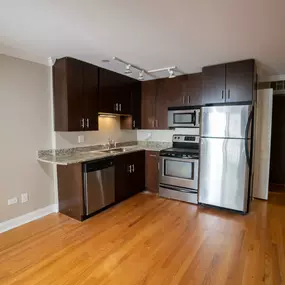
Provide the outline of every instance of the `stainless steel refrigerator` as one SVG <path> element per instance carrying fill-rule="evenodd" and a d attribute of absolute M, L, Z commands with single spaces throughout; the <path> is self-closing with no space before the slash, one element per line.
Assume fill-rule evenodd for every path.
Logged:
<path fill-rule="evenodd" d="M 234 105 L 232 106 L 219 106 L 203 107 L 201 110 L 201 139 L 200 162 L 200 174 L 199 203 L 221 207 L 246 213 L 248 210 L 248 206 L 251 165 L 251 144 L 252 122 L 252 105 Z"/>

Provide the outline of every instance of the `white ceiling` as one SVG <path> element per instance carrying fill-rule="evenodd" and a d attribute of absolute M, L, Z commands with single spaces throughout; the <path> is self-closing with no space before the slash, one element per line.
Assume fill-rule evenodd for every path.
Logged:
<path fill-rule="evenodd" d="M 72 56 L 111 69 L 123 72 L 124 67 L 113 62 L 105 64 L 100 60 L 116 56 L 147 70 L 176 65 L 181 70 L 186 73 L 200 72 L 202 66 L 250 58 L 257 59 L 261 75 L 268 75 L 285 74 L 285 0 L 140 0 L 39 0 L 0 0 L 0 53 L 24 58 L 30 60 L 47 64 L 47 57 L 55 57 Z"/>

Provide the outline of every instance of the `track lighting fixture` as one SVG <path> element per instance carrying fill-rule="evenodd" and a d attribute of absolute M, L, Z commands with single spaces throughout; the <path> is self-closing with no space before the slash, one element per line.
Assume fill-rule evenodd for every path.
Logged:
<path fill-rule="evenodd" d="M 126 65 L 125 74 L 129 74 L 128 75 L 132 73 L 131 66 L 132 65 L 128 64 Z"/>
<path fill-rule="evenodd" d="M 168 69 L 169 74 L 169 78 L 175 78 L 176 76 L 173 69 Z"/>
<path fill-rule="evenodd" d="M 138 79 L 140 80 L 144 80 L 144 70 L 142 70 L 139 72 L 139 76 Z"/>
<path fill-rule="evenodd" d="M 112 59 L 121 63 L 125 65 L 125 71 L 124 73 L 128 75 L 132 74 L 132 69 L 138 70 L 139 72 L 138 80 L 144 80 L 144 76 L 145 74 L 154 78 L 156 78 L 156 76 L 152 73 L 163 72 L 168 71 L 169 75 L 169 78 L 174 78 L 176 77 L 175 70 L 178 71 L 179 74 L 184 74 L 175 67 L 177 66 L 174 66 L 163 68 L 147 71 L 141 68 L 140 67 L 129 63 L 116 57 L 113 57 Z"/>

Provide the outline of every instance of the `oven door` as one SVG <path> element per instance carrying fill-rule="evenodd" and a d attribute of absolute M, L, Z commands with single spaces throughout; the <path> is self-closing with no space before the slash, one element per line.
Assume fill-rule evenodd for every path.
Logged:
<path fill-rule="evenodd" d="M 188 188 L 198 190 L 198 173 L 199 163 L 198 159 L 191 159 L 173 158 L 160 156 L 160 183 L 174 186 Z"/>
<path fill-rule="evenodd" d="M 198 127 L 199 125 L 199 121 L 197 121 L 197 118 L 199 114 L 197 114 L 197 110 L 168 110 L 168 127 L 171 128 L 177 128 Z"/>

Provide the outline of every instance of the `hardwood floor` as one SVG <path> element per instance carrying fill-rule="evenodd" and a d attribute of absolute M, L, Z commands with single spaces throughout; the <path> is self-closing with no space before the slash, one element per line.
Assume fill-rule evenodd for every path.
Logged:
<path fill-rule="evenodd" d="M 140 194 L 82 223 L 60 214 L 53 214 L 0 235 L 0 284 L 19 284 L 23 285 L 46 284 L 105 284 L 127 285 L 131 284 L 148 285 L 201 284 L 205 285 L 240 284 L 252 285 L 257 284 L 285 284 L 285 194 L 271 193 L 269 202 L 255 200 L 252 204 L 251 212 L 245 216 L 213 209 L 207 209 L 185 203 L 163 199 L 152 195 Z"/>

